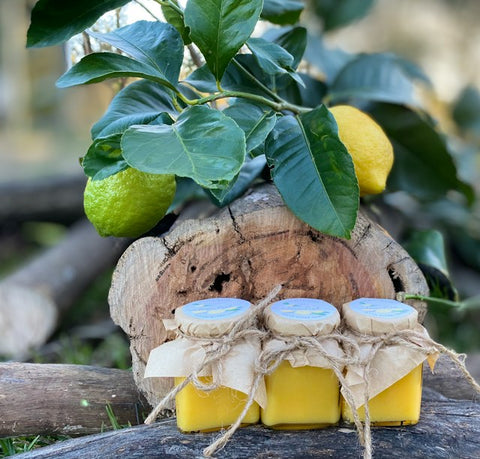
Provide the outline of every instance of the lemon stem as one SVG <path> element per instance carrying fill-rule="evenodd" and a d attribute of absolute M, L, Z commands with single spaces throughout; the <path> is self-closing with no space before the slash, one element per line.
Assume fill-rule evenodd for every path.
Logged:
<path fill-rule="evenodd" d="M 462 308 L 464 303 L 440 298 L 426 296 L 414 294 L 404 294 L 402 298 L 406 300 L 415 300 L 424 301 L 432 305 L 439 305 L 451 307 L 456 308 Z"/>

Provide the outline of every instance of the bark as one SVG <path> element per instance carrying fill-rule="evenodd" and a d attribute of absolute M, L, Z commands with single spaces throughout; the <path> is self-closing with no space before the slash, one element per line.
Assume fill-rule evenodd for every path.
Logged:
<path fill-rule="evenodd" d="M 77 365 L 6 363 L 0 363 L 0 437 L 42 434 L 46 435 L 59 434 L 72 435 L 97 433 L 112 428 L 106 409 L 107 403 L 111 407 L 119 424 L 124 425 L 142 423 L 145 404 L 134 383 L 131 372 L 120 370 Z"/>
<path fill-rule="evenodd" d="M 279 298 L 294 297 L 312 297 L 321 298 L 337 306 L 358 297 L 373 297 L 394 298 L 398 291 L 427 295 L 428 291 L 423 275 L 408 254 L 380 227 L 369 219 L 361 211 L 350 241 L 321 234 L 299 220 L 287 209 L 272 185 L 263 185 L 227 207 L 204 219 L 195 218 L 189 219 L 184 212 L 172 229 L 163 237 L 141 239 L 132 244 L 121 258 L 114 273 L 109 298 L 112 318 L 130 336 L 134 375 L 137 384 L 151 404 L 155 405 L 171 385 L 167 382 L 144 380 L 143 373 L 150 350 L 164 342 L 167 334 L 160 319 L 171 317 L 176 307 L 200 298 L 221 296 L 238 297 L 254 302 L 261 300 L 276 284 L 283 284 Z M 422 303 L 413 303 L 422 321 L 426 306 Z"/>
<path fill-rule="evenodd" d="M 20 358 L 28 354 L 29 350 L 44 343 L 53 331 L 56 325 L 58 316 L 70 307 L 92 281 L 101 273 L 114 264 L 129 242 L 127 239 L 101 238 L 89 222 L 83 221 L 73 226 L 63 241 L 56 246 L 44 252 L 0 282 L 0 353 Z"/>

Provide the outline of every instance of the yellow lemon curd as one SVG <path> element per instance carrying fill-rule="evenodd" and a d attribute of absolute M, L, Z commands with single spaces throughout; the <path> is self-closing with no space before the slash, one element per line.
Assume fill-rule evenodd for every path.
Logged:
<path fill-rule="evenodd" d="M 416 424 L 419 420 L 421 403 L 422 389 L 422 365 L 419 365 L 405 376 L 389 387 L 371 399 L 368 404 L 371 423 L 377 426 L 395 426 Z M 347 422 L 353 423 L 353 415 L 352 411 L 346 402 L 342 399 L 342 418 Z M 361 420 L 365 421 L 365 409 L 363 405 L 357 411 Z"/>
<path fill-rule="evenodd" d="M 211 391 L 202 391 L 198 389 L 190 382 L 176 397 L 176 407 L 177 425 L 180 430 L 184 432 L 204 431 L 213 431 L 228 427 L 234 423 L 244 408 L 248 397 L 243 393 L 233 389 L 225 387 L 220 387 Z M 258 422 L 260 417 L 259 405 L 255 401 L 247 412 L 242 422 L 244 424 L 253 424 Z M 201 377 L 200 380 L 207 384 L 211 383 L 211 377 Z M 175 378 L 175 385 L 179 384 L 185 379 L 179 377 Z"/>
<path fill-rule="evenodd" d="M 267 405 L 265 409 L 261 409 L 261 420 L 264 425 L 278 429 L 301 429 L 320 428 L 338 423 L 340 416 L 340 404 L 339 383 L 337 378 L 332 370 L 309 366 L 293 368 L 288 361 L 283 361 L 273 373 L 265 378 L 267 393 Z"/>
<path fill-rule="evenodd" d="M 304 429 L 321 428 L 338 423 L 341 414 L 339 381 L 332 369 L 328 367 L 328 362 L 302 348 L 292 351 L 271 374 L 264 377 L 267 396 L 266 406 L 261 409 L 261 421 L 264 425 L 277 429 Z M 288 298 L 274 303 L 267 308 L 265 315 L 266 326 L 275 333 L 277 337 L 266 343 L 264 348 L 281 349 L 282 341 L 304 336 L 318 339 L 331 333 L 340 323 L 340 315 L 336 308 L 325 301 L 308 298 Z M 334 347 L 334 352 L 342 352 Z"/>

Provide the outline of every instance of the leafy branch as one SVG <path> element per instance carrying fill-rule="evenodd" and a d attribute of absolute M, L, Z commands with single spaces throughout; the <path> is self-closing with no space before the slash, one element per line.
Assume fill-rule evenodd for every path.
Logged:
<path fill-rule="evenodd" d="M 268 172 L 287 205 L 298 217 L 324 233 L 348 238 L 355 224 L 359 203 L 358 185 L 351 157 L 339 137 L 336 123 L 326 104 L 362 101 L 393 141 L 395 149 L 395 165 L 388 185 L 391 190 L 406 190 L 419 199 L 443 197 L 450 189 L 457 189 L 472 202 L 472 188 L 458 179 L 456 168 L 444 138 L 438 133 L 432 120 L 423 115 L 413 97 L 413 81 L 426 78 L 412 64 L 390 54 L 363 54 L 355 55 L 327 49 L 319 39 L 311 36 L 297 23 L 304 5 L 302 1 L 254 0 L 188 0 L 184 9 L 174 0 L 154 0 L 162 9 L 166 22 L 139 21 L 106 34 L 88 33 L 123 53 L 93 53 L 85 57 L 57 80 L 58 87 L 97 83 L 112 78 L 136 78 L 115 96 L 105 114 L 92 128 L 92 144 L 82 162 L 86 174 L 98 181 L 129 167 L 157 174 L 170 173 L 189 180 L 191 188 L 203 188 L 216 204 L 225 205 L 249 187 L 262 171 Z M 59 43 L 86 29 L 105 12 L 123 6 L 129 0 L 86 0 L 74 3 L 57 0 L 38 0 L 32 13 L 32 24 L 28 33 L 28 46 L 44 46 Z M 285 27 L 270 30 L 261 37 L 251 37 L 260 18 Z M 189 51 L 197 68 L 180 81 L 180 74 L 185 48 Z M 302 59 L 317 67 L 325 76 L 323 80 L 297 70 Z M 214 103 L 227 99 L 228 103 Z"/>

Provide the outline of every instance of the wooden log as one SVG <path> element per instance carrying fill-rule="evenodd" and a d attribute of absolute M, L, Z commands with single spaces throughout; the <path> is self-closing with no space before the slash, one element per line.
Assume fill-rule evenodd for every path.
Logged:
<path fill-rule="evenodd" d="M 237 297 L 256 302 L 262 298 L 277 284 L 283 285 L 279 298 L 296 297 L 312 297 L 321 298 L 337 306 L 358 297 L 395 298 L 398 291 L 427 295 L 428 289 L 422 273 L 405 251 L 380 227 L 360 212 L 351 240 L 345 240 L 321 234 L 296 218 L 286 207 L 273 185 L 263 185 L 227 207 L 204 219 L 182 219 L 162 238 L 142 238 L 131 245 L 121 258 L 114 273 L 109 298 L 112 319 L 130 336 L 134 376 L 137 384 L 151 404 L 155 405 L 170 387 L 168 382 L 142 378 L 150 350 L 164 342 L 167 334 L 160 319 L 171 317 L 176 307 L 199 298 L 224 296 Z M 425 313 L 425 304 L 414 303 L 422 320 Z"/>
<path fill-rule="evenodd" d="M 102 272 L 113 265 L 130 241 L 126 239 L 101 238 L 90 223 L 85 220 L 74 225 L 62 242 L 41 254 L 12 274 L 0 281 L 0 354 L 21 358 L 28 354 L 29 350 L 44 343 L 55 328 L 58 316 L 72 305 L 90 283 Z"/>
<path fill-rule="evenodd" d="M 97 433 L 112 427 L 107 414 L 106 407 L 109 403 L 120 425 L 135 425 L 142 422 L 146 403 L 137 390 L 130 371 L 77 365 L 8 363 L 0 363 L 0 437 L 42 434 L 46 435 L 59 434 L 73 435 Z"/>
<path fill-rule="evenodd" d="M 445 398 L 433 391 L 426 390 L 424 396 L 421 418 L 417 425 L 391 428 L 372 428 L 374 458 L 402 458 L 471 459 L 477 457 L 480 450 L 480 404 L 470 401 L 454 401 Z M 170 458 L 201 457 L 203 449 L 215 439 L 217 434 L 183 434 L 178 431 L 174 419 L 167 419 L 151 425 L 145 425 L 67 441 L 19 455 L 18 458 L 35 459 L 58 457 L 65 459 L 82 459 L 86 457 L 102 458 Z M 286 431 L 275 431 L 259 426 L 255 426 L 239 429 L 224 449 L 214 456 L 223 458 L 301 458 L 328 457 L 347 459 L 358 459 L 362 453 L 352 426 L 341 425 L 337 427 L 320 430 Z"/>
<path fill-rule="evenodd" d="M 10 182 L 0 184 L 0 222 L 45 221 L 64 223 L 72 223 L 84 216 L 83 203 L 83 193 L 86 183 L 86 178 L 82 173 L 68 176 L 58 176 L 36 179 L 30 181 Z"/>

